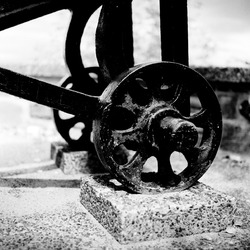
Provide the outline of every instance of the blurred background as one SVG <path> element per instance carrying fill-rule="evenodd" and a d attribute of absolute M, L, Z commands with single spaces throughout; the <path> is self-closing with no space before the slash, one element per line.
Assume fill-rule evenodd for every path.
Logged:
<path fill-rule="evenodd" d="M 188 0 L 189 22 L 189 61 L 191 67 L 235 67 L 250 68 L 250 0 Z M 15 71 L 56 84 L 68 73 L 64 60 L 64 45 L 68 26 L 70 19 L 70 11 L 63 10 L 14 27 L 0 32 L 0 66 Z M 54 126 L 52 114 L 50 109 L 0 92 L 0 167 L 6 167 L 29 162 L 39 162 L 49 158 L 50 142 L 61 139 Z M 133 0 L 133 8 L 135 62 L 139 63 L 160 60 L 160 40 L 159 17 L 159 8 L 157 0 Z M 98 65 L 95 54 L 95 31 L 100 9 L 90 19 L 84 33 L 81 46 L 83 63 L 86 67 Z"/>
<path fill-rule="evenodd" d="M 208 1 L 202 0 L 188 0 L 189 28 L 189 43 L 190 65 L 203 66 L 217 66 L 248 67 L 250 63 L 250 50 L 249 46 L 250 34 L 249 23 L 250 25 L 250 2 L 247 0 L 212 0 Z M 31 21 L 0 32 L 0 38 L 0 62 L 2 66 L 18 70 L 24 73 L 33 75 L 50 76 L 54 74 L 59 76 L 64 75 L 67 71 L 63 59 L 65 38 L 70 18 L 70 13 L 67 9 Z M 133 12 L 135 47 L 135 56 L 136 62 L 140 62 L 160 59 L 160 51 L 159 9 L 157 0 L 133 0 Z M 84 63 L 88 66 L 97 65 L 95 54 L 94 39 L 96 26 L 99 13 L 99 9 L 90 19 L 84 34 L 82 41 L 82 54 Z"/>

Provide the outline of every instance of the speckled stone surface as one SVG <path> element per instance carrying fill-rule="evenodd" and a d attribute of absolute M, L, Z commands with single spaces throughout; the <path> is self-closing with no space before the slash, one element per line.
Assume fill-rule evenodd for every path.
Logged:
<path fill-rule="evenodd" d="M 205 184 L 199 183 L 187 190 L 181 192 L 155 195 L 151 195 L 131 194 L 124 191 L 122 185 L 111 177 L 109 174 L 98 176 L 93 176 L 89 175 L 82 178 L 81 191 L 81 203 L 108 232 L 116 238 L 116 240 L 123 244 L 175 237 L 179 237 L 210 232 L 218 232 L 232 225 L 234 214 L 236 210 L 235 199 L 223 193 L 216 191 Z"/>
<path fill-rule="evenodd" d="M 0 188 L 0 198 L 1 202 L 0 209 L 0 250 L 33 249 L 39 250 L 78 249 L 115 249 L 118 243 L 100 226 L 94 220 L 79 202 L 79 188 L 18 188 L 20 187 L 13 188 L 10 187 L 6 188 Z"/>
<path fill-rule="evenodd" d="M 237 209 L 234 220 L 234 225 L 227 227 L 224 231 L 196 234 L 175 238 L 167 238 L 148 241 L 133 242 L 126 244 L 120 244 L 82 205 L 79 200 L 80 196 L 79 179 L 83 175 L 66 175 L 58 168 L 52 170 L 13 176 L 4 179 L 0 177 L 0 249 L 7 250 L 21 249 L 24 250 L 41 250 L 48 249 L 59 250 L 99 249 L 144 250 L 150 250 L 155 249 L 159 250 L 214 249 L 218 250 L 245 249 L 250 249 L 250 203 L 237 201 Z"/>
<path fill-rule="evenodd" d="M 64 173 L 65 174 L 70 175 L 74 175 L 79 173 L 83 173 L 85 174 L 90 173 L 94 174 L 95 173 L 102 173 L 106 172 L 99 160 L 96 154 L 91 152 L 85 151 L 75 151 L 71 150 L 67 143 L 60 142 L 55 142 L 51 144 L 51 157 L 55 162 L 56 166 L 61 169 Z"/>
<path fill-rule="evenodd" d="M 201 74 L 209 81 L 213 82 L 226 83 L 234 83 L 235 85 L 238 83 L 249 83 L 250 81 L 250 69 L 248 68 L 225 67 L 224 68 L 220 67 L 197 67 L 193 69 L 197 70 L 200 74 Z M 240 87 L 239 85 L 238 88 Z"/>

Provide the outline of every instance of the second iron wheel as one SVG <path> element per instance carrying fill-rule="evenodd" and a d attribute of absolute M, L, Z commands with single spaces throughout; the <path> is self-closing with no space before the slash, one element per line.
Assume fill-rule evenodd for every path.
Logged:
<path fill-rule="evenodd" d="M 85 115 L 77 116 L 73 115 L 57 110 L 53 110 L 53 114 L 55 125 L 58 131 L 63 138 L 68 144 L 71 149 L 76 150 L 88 150 L 93 149 L 93 143 L 91 142 L 92 124 L 92 120 L 89 120 L 83 116 Z M 93 95 L 100 95 L 102 92 L 102 88 L 100 83 L 101 79 L 100 71 L 98 67 L 90 67 L 85 69 L 87 72 L 93 85 Z M 67 76 L 62 82 L 61 87 L 77 91 L 80 91 L 80 86 L 74 83 L 72 76 Z"/>

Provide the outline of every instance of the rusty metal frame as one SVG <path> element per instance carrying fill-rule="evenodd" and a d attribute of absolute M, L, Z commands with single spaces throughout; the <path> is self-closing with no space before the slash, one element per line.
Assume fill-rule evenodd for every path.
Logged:
<path fill-rule="evenodd" d="M 161 44 L 162 60 L 165 61 L 180 63 L 187 66 L 189 65 L 188 40 L 188 13 L 187 0 L 160 0 L 160 14 L 161 36 Z M 190 102 L 186 101 L 185 105 L 183 105 L 182 110 L 188 116 L 190 112 Z"/>
<path fill-rule="evenodd" d="M 65 58 L 71 74 L 70 81 L 72 89 L 63 88 L 16 73 L 9 70 L 0 68 L 0 90 L 7 93 L 75 115 L 79 119 L 85 119 L 83 123 L 89 125 L 85 137 L 90 139 L 90 132 L 93 131 L 96 150 L 105 167 L 109 170 L 119 179 L 120 175 L 125 176 L 122 169 L 128 169 L 127 165 L 131 164 L 126 181 L 122 177 L 121 182 L 136 192 L 160 192 L 163 185 L 171 189 L 175 187 L 179 190 L 187 188 L 195 182 L 209 167 L 219 145 L 221 130 L 221 116 L 219 104 L 214 93 L 205 80 L 194 71 L 188 68 L 188 29 L 187 0 L 160 0 L 160 21 L 162 61 L 168 61 L 145 66 L 146 64 L 134 66 L 133 48 L 132 0 L 97 0 L 89 2 L 84 8 L 78 0 L 24 0 L 20 2 L 16 0 L 4 0 L 0 5 L 0 31 L 30 20 L 63 9 L 70 9 L 72 14 L 65 45 Z M 125 134 L 117 134 L 119 138 L 125 135 L 125 137 L 112 144 L 112 136 L 116 135 L 109 128 L 111 120 L 116 120 L 117 112 L 112 117 L 112 105 L 126 107 L 129 99 L 133 100 L 133 94 L 128 98 L 128 92 L 121 98 L 124 85 L 119 85 L 125 79 L 131 77 L 125 84 L 129 85 L 141 78 L 133 79 L 133 73 L 143 73 L 144 67 L 147 72 L 143 77 L 154 78 L 154 82 L 149 81 L 146 97 L 152 94 L 144 106 L 140 101 L 132 115 L 142 117 L 137 120 L 145 123 L 133 123 L 126 127 Z M 96 53 L 104 84 L 105 90 L 100 96 L 94 96 L 94 89 L 93 80 L 84 68 L 80 51 L 80 44 L 82 35 L 87 22 L 92 14 L 103 3 L 96 34 Z M 103 154 L 108 156 L 110 151 L 116 155 L 115 147 L 123 144 L 127 140 L 131 140 L 133 151 L 135 143 L 130 134 L 126 137 L 126 129 L 132 129 L 129 126 L 135 126 L 136 130 L 143 131 L 139 138 L 147 138 L 146 141 L 142 140 L 136 156 L 122 167 L 118 166 L 116 173 L 117 163 L 112 168 L 113 155 L 105 161 Z M 162 183 L 154 190 L 141 188 L 141 177 L 137 178 L 135 186 L 129 182 L 136 177 L 136 163 L 140 168 L 148 156 L 155 156 L 159 162 L 157 177 L 149 180 Z M 188 167 L 180 175 L 176 176 L 173 171 L 170 162 L 166 165 L 170 158 L 171 153 L 176 150 L 182 152 L 188 160 Z M 213 103 L 210 110 L 210 103 L 205 100 L 201 102 L 205 108 L 193 116 L 189 116 L 190 110 L 190 95 L 196 91 L 200 99 L 205 96 L 205 92 L 210 94 L 210 99 Z M 197 150 L 198 130 L 196 124 L 204 129 L 206 135 L 201 141 L 202 145 Z M 172 89 L 167 83 L 178 76 L 185 77 L 178 80 L 182 83 Z M 129 115 L 125 111 L 124 120 L 118 118 L 119 122 L 127 122 Z M 168 93 L 164 92 L 161 84 L 164 79 Z M 140 83 L 141 88 L 136 96 L 140 96 L 144 88 Z M 165 139 L 169 142 L 170 149 L 165 146 Z M 87 143 L 85 148 L 89 151 L 91 143 Z M 169 106 L 168 102 L 174 93 L 173 100 Z M 205 147 L 211 143 L 213 147 Z M 131 107 L 135 104 L 130 101 Z M 183 84 L 187 80 L 188 85 Z M 189 75 L 184 74 L 189 71 Z M 125 99 L 124 103 L 119 103 Z M 110 149 L 107 145 L 111 145 Z"/>

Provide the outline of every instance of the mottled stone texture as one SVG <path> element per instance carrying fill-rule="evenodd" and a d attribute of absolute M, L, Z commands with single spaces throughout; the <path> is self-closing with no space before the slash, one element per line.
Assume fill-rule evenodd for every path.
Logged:
<path fill-rule="evenodd" d="M 223 129 L 221 149 L 228 150 L 238 153 L 245 153 L 249 152 L 250 146 L 249 133 L 250 129 L 250 125 L 249 121 L 244 118 L 239 112 L 239 108 L 242 102 L 249 99 L 250 93 L 250 68 L 233 68 L 229 67 L 225 68 L 209 67 L 197 67 L 196 70 L 204 76 L 213 87 L 218 98 L 221 107 L 223 118 Z"/>
<path fill-rule="evenodd" d="M 60 142 L 55 142 L 51 144 L 51 159 L 55 160 L 55 163 L 58 168 L 62 169 L 62 171 L 66 174 L 77 174 L 82 173 L 86 174 L 90 173 L 94 174 L 95 173 L 102 173 L 106 172 L 99 160 L 95 152 L 83 151 L 75 151 L 71 150 L 68 144 Z"/>
<path fill-rule="evenodd" d="M 250 149 L 250 127 L 248 123 L 237 120 L 232 119 L 228 119 L 223 121 L 223 135 L 221 143 L 221 148 L 225 150 L 231 151 L 235 153 L 249 153 Z"/>
<path fill-rule="evenodd" d="M 81 203 L 110 234 L 114 236 L 116 240 L 123 244 L 142 241 L 153 240 L 161 238 L 179 237 L 183 236 L 208 232 L 217 232 L 222 230 L 232 224 L 236 206 L 233 198 L 215 190 L 201 183 L 199 183 L 187 190 L 181 192 L 153 195 L 131 194 L 125 191 L 120 183 L 115 180 L 108 174 L 94 177 L 90 175 L 82 177 L 81 194 Z"/>
<path fill-rule="evenodd" d="M 224 68 L 220 67 L 219 67 L 192 67 L 205 77 L 208 81 L 213 82 L 222 82 L 227 83 L 228 86 L 231 83 L 235 85 L 237 85 L 237 83 L 241 83 L 241 84 L 249 89 L 249 86 L 244 85 L 244 83 L 249 83 L 250 81 L 250 69 L 248 68 L 225 67 Z M 236 87 L 239 88 L 239 85 Z"/>

